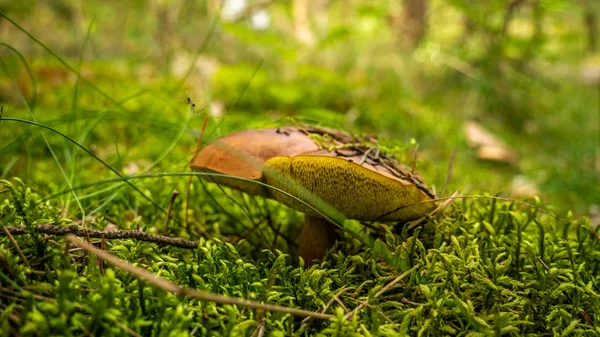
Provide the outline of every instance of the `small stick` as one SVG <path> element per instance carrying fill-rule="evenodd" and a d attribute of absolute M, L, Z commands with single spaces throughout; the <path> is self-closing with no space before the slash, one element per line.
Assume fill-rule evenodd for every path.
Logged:
<path fill-rule="evenodd" d="M 163 229 L 163 235 L 166 236 L 167 234 L 168 223 L 169 221 L 173 205 L 175 200 L 180 193 L 177 189 L 173 190 L 172 195 L 170 201 L 169 207 L 167 212 Z"/>
<path fill-rule="evenodd" d="M 540 256 L 537 256 L 537 258 L 538 262 L 542 265 L 547 272 L 550 272 L 550 270 L 546 263 L 542 260 Z"/>
<path fill-rule="evenodd" d="M 63 254 L 66 257 L 64 258 L 68 258 L 70 246 L 69 242 L 65 242 L 65 244 Z M 49 240 L 47 241 L 51 241 L 53 240 Z"/>
<path fill-rule="evenodd" d="M 307 316 L 327 320 L 333 318 L 333 315 L 319 313 L 301 309 L 286 307 L 278 305 L 268 304 L 253 301 L 240 298 L 225 296 L 205 291 L 201 291 L 190 288 L 184 288 L 180 287 L 174 283 L 149 272 L 143 268 L 137 267 L 89 244 L 73 235 L 67 235 L 66 240 L 101 259 L 129 273 L 140 280 L 145 281 L 163 290 L 179 296 L 191 298 L 203 301 L 242 306 L 258 309 L 267 310 L 290 314 L 303 317 Z"/>
<path fill-rule="evenodd" d="M 180 238 L 175 238 L 152 234 L 136 230 L 119 230 L 109 231 L 90 229 L 84 229 L 80 228 L 76 225 L 64 226 L 66 225 L 40 224 L 32 227 L 33 230 L 39 233 L 51 235 L 64 236 L 70 234 L 82 237 L 99 238 L 103 237 L 108 240 L 115 239 L 134 239 L 182 248 L 195 249 L 198 247 L 198 241 L 193 241 Z M 13 235 L 25 235 L 30 233 L 30 229 L 25 226 L 5 226 L 6 230 Z M 0 236 L 6 234 L 0 231 Z"/>
<path fill-rule="evenodd" d="M 376 152 L 374 156 L 375 161 L 376 160 L 379 160 L 380 152 L 379 144 L 378 146 L 377 144 Z"/>
<path fill-rule="evenodd" d="M 391 324 L 394 325 L 399 324 L 393 321 L 379 309 L 377 308 L 375 308 L 366 301 L 354 300 L 361 304 L 362 305 L 370 308 L 375 310 L 387 321 Z"/>
<path fill-rule="evenodd" d="M 98 259 L 98 265 L 100 270 L 100 274 L 103 275 L 104 275 L 104 269 L 103 260 Z M 100 245 L 100 249 L 102 250 L 106 250 L 105 243 L 105 238 L 103 234 L 101 240 Z"/>
<path fill-rule="evenodd" d="M 416 144 L 414 150 L 415 151 L 414 155 L 411 169 L 411 173 L 415 174 L 416 164 L 417 166 L 418 149 L 418 144 Z"/>
<path fill-rule="evenodd" d="M 450 181 L 452 174 L 454 164 L 456 156 L 457 151 L 457 147 L 454 147 L 450 157 L 448 166 L 447 175 L 442 189 L 440 192 L 440 196 L 443 196 L 445 190 Z"/>
<path fill-rule="evenodd" d="M 334 295 L 334 299 L 342 308 L 346 313 L 348 313 L 348 309 L 347 308 L 339 298 L 338 296 Z"/>
<path fill-rule="evenodd" d="M 263 337 L 265 329 L 266 322 L 264 318 L 263 318 L 255 330 L 251 337 Z"/>
<path fill-rule="evenodd" d="M 407 276 L 409 275 L 421 265 L 415 265 L 415 266 L 411 268 L 396 278 L 381 289 L 375 294 L 374 298 L 377 298 L 387 291 L 397 283 Z M 362 303 L 345 316 L 345 320 L 350 320 L 355 313 L 365 307 L 366 304 L 368 304 L 368 301 L 364 302 L 366 303 Z"/>
<path fill-rule="evenodd" d="M 86 231 L 85 234 L 87 241 L 87 242 L 91 244 L 91 239 L 89 235 L 89 232 Z M 85 230 L 85 227 L 84 228 Z"/>
<path fill-rule="evenodd" d="M 189 226 L 189 214 L 188 216 L 189 211 L 190 191 L 193 176 L 189 176 L 188 181 L 186 188 L 185 216 L 184 222 L 184 226 L 189 235 L 191 232 Z M 200 150 L 208 119 L 208 111 L 204 117 L 203 123 L 199 137 L 195 148 L 194 155 Z M 192 101 L 188 95 L 187 99 L 187 103 L 190 107 L 191 111 L 196 114 L 195 105 Z"/>
<path fill-rule="evenodd" d="M 363 164 L 366 160 L 367 159 L 369 154 L 370 154 L 371 151 L 372 153 L 373 148 L 369 148 L 367 151 L 366 150 L 360 160 L 359 165 L 363 165 Z"/>
<path fill-rule="evenodd" d="M 141 337 L 143 336 L 139 334 L 130 328 L 126 326 L 117 320 L 113 321 L 118 327 L 122 329 L 130 335 L 136 337 Z"/>
<path fill-rule="evenodd" d="M 347 291 L 352 290 L 355 288 L 349 287 L 342 289 L 335 294 L 334 295 L 327 303 L 323 309 L 322 308 L 321 313 L 325 313 L 333 303 L 337 298 L 338 300 L 340 296 Z M 308 323 L 311 319 L 311 317 L 307 317 L 301 322 L 303 327 L 306 327 Z"/>
<path fill-rule="evenodd" d="M 594 325 L 592 320 L 589 316 L 584 310 L 580 308 L 579 311 L 581 315 L 589 325 L 593 326 Z"/>
<path fill-rule="evenodd" d="M 17 251 L 18 254 L 21 258 L 25 264 L 25 265 L 29 267 L 30 266 L 28 261 L 26 257 L 25 257 L 18 244 L 7 228 L 4 226 L 3 225 L 3 230 L 5 234 L 9 239 L 14 246 Z"/>
<path fill-rule="evenodd" d="M 412 301 L 411 301 L 403 297 L 400 301 L 402 303 L 406 305 L 412 306 L 413 307 L 417 307 L 421 305 L 422 304 Z"/>

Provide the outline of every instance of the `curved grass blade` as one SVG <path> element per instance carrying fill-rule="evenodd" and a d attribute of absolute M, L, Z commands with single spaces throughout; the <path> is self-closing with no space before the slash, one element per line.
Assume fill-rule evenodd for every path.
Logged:
<path fill-rule="evenodd" d="M 9 121 L 17 122 L 31 125 L 43 128 L 51 131 L 61 136 L 70 142 L 74 144 L 83 150 L 107 168 L 118 176 L 128 184 L 132 188 L 141 195 L 154 206 L 162 212 L 166 214 L 168 212 L 165 210 L 153 200 L 142 192 L 138 187 L 134 185 L 124 178 L 124 176 L 84 146 L 79 143 L 71 138 L 67 135 L 49 126 L 39 123 L 33 121 L 16 118 L 11 118 L 3 117 L 1 120 L 6 122 Z"/>
<path fill-rule="evenodd" d="M 11 51 L 16 54 L 25 68 L 29 77 L 29 79 L 33 88 L 32 93 L 32 97 L 29 103 L 29 106 L 32 111 L 34 110 L 37 99 L 37 83 L 34 75 L 32 70 L 28 63 L 24 57 L 17 49 L 6 43 L 0 41 L 0 46 L 3 46 Z"/>
<path fill-rule="evenodd" d="M 77 109 L 79 92 L 79 85 L 81 77 L 79 74 L 83 60 L 83 55 L 86 47 L 90 38 L 92 28 L 95 22 L 95 16 L 90 23 L 88 27 L 86 35 L 81 47 L 79 56 L 78 61 L 77 68 L 78 74 L 76 75 L 76 79 L 73 90 L 73 95 L 71 107 L 71 114 L 77 118 L 71 119 L 68 130 L 74 128 L 75 121 L 78 119 Z M 71 173 L 70 177 L 71 181 L 75 180 L 76 168 L 76 162 L 74 156 L 77 150 L 77 148 L 74 144 L 71 153 L 74 154 L 69 156 L 71 160 L 70 161 Z M 70 199 L 67 198 L 66 205 L 67 210 L 70 203 Z M 81 219 L 85 219 L 84 215 Z M 69 134 L 72 132 L 68 132 Z"/>
<path fill-rule="evenodd" d="M 41 133 L 45 144 L 51 154 L 63 177 L 69 187 L 73 187 L 71 181 L 67 175 L 60 162 L 54 150 L 47 139 L 43 131 Z M 6 68 L 5 63 L 0 56 L 0 64 L 7 75 L 10 79 L 12 83 L 25 105 L 32 119 L 35 121 L 37 120 L 34 112 L 27 102 L 25 98 L 18 88 L 15 82 L 11 76 Z M 32 77 L 33 75 L 29 66 L 22 54 L 16 49 L 12 48 L 10 50 L 17 54 L 25 66 Z M 75 191 L 72 193 L 82 214 L 82 218 L 85 219 L 85 211 Z M 68 199 L 67 204 L 68 206 Z"/>
<path fill-rule="evenodd" d="M 213 20 L 205 38 L 199 48 L 195 52 L 192 58 L 192 61 L 185 74 L 179 82 L 173 92 L 174 93 L 180 90 L 183 86 L 188 77 L 190 76 L 196 66 L 196 62 L 199 56 L 204 52 L 216 29 L 218 24 L 221 12 L 225 3 L 225 0 L 222 0 L 218 9 L 217 14 Z"/>
<path fill-rule="evenodd" d="M 26 35 L 33 41 L 40 46 L 47 52 L 52 56 L 61 64 L 70 71 L 80 77 L 81 81 L 82 82 L 89 86 L 97 92 L 103 97 L 108 100 L 112 103 L 119 107 L 118 101 L 111 96 L 109 94 L 102 90 L 93 83 L 83 78 L 79 72 L 65 61 L 57 54 L 48 47 L 42 42 L 2 12 L 0 12 L 0 16 L 4 18 L 12 24 Z M 126 110 L 125 108 L 121 106 L 122 109 Z"/>

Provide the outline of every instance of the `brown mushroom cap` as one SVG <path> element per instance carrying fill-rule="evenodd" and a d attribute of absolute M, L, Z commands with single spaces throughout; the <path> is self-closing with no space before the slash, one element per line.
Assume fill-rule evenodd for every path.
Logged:
<path fill-rule="evenodd" d="M 319 148 L 309 136 L 298 128 L 292 127 L 283 127 L 279 128 L 255 129 L 236 132 L 222 138 L 210 145 L 205 147 L 194 156 L 190 164 L 191 168 L 196 171 L 213 172 L 258 181 L 262 181 L 262 169 L 264 164 L 268 159 L 278 156 L 293 156 L 306 152 L 318 150 Z M 253 195 L 266 195 L 263 187 L 257 184 L 235 179 L 229 179 L 222 177 L 214 177 L 213 180 L 217 183 L 234 188 Z"/>
<path fill-rule="evenodd" d="M 296 186 L 300 186 L 309 191 L 311 195 L 329 204 L 350 219 L 369 221 L 408 221 L 419 217 L 432 210 L 435 205 L 431 202 L 420 203 L 418 202 L 430 200 L 434 197 L 418 177 L 390 158 L 374 159 L 364 154 L 344 154 L 339 151 L 329 151 L 321 149 L 304 131 L 296 127 L 284 127 L 280 128 L 249 130 L 233 133 L 206 147 L 195 155 L 190 165 L 194 170 L 213 172 L 264 182 L 303 199 Z M 253 194 L 273 198 L 291 207 L 315 216 L 314 211 L 297 201 L 278 192 L 267 190 L 258 184 L 215 176 L 215 182 Z M 303 200 L 310 204 L 312 200 Z"/>

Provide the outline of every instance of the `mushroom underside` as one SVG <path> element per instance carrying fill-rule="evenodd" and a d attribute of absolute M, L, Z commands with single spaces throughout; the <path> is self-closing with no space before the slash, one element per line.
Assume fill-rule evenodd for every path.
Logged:
<path fill-rule="evenodd" d="M 355 163 L 341 158 L 309 155 L 302 155 L 293 157 L 284 157 L 280 156 L 269 159 L 263 169 L 263 181 L 269 185 L 285 191 L 313 206 L 317 205 L 321 201 L 331 206 L 348 218 L 364 221 L 409 221 L 421 217 L 431 211 L 434 205 L 430 197 L 414 185 L 399 179 L 394 179 L 365 168 Z M 270 190 L 271 197 L 291 207 L 312 215 L 317 215 L 316 211 L 301 202 L 279 192 Z"/>

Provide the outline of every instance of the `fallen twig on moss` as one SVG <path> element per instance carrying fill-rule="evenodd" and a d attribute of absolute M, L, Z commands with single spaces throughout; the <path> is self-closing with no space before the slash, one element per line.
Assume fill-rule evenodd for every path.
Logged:
<path fill-rule="evenodd" d="M 67 241 L 77 246 L 103 260 L 115 266 L 124 270 L 139 279 L 148 282 L 161 289 L 180 296 L 211 302 L 222 304 L 236 305 L 265 310 L 286 313 L 302 317 L 311 317 L 319 319 L 328 319 L 333 318 L 333 315 L 314 312 L 306 310 L 275 305 L 262 303 L 239 298 L 225 296 L 214 293 L 188 288 L 184 288 L 180 287 L 174 283 L 133 265 L 114 256 L 107 252 L 103 251 L 69 233 L 66 238 Z"/>
<path fill-rule="evenodd" d="M 0 236 L 4 235 L 6 231 L 12 235 L 22 235 L 30 233 L 30 230 L 43 234 L 63 236 L 70 234 L 82 237 L 99 238 L 110 239 L 134 239 L 182 248 L 193 249 L 198 247 L 198 241 L 194 241 L 180 238 L 175 238 L 147 233 L 137 230 L 114 230 L 110 231 L 90 229 L 85 229 L 81 228 L 76 225 L 65 226 L 65 225 L 42 224 L 35 225 L 30 228 L 23 226 L 5 226 L 4 231 L 0 231 Z"/>
<path fill-rule="evenodd" d="M 8 237 L 10 241 L 14 246 L 17 252 L 21 258 L 23 262 L 27 266 L 29 266 L 29 263 L 27 259 L 24 255 L 18 244 L 14 239 L 10 232 L 11 231 L 8 231 L 6 227 L 3 227 L 3 233 L 1 234 L 5 234 Z"/>
<path fill-rule="evenodd" d="M 411 268 L 396 278 L 381 289 L 375 294 L 374 298 L 377 298 L 387 291 L 393 286 L 400 281 L 405 277 L 409 275 L 418 268 L 421 266 L 419 265 L 415 265 L 415 266 Z M 368 301 L 364 302 L 366 303 L 362 303 L 350 312 L 345 315 L 345 319 L 350 320 L 354 314 L 363 308 L 367 305 L 368 305 Z"/>

